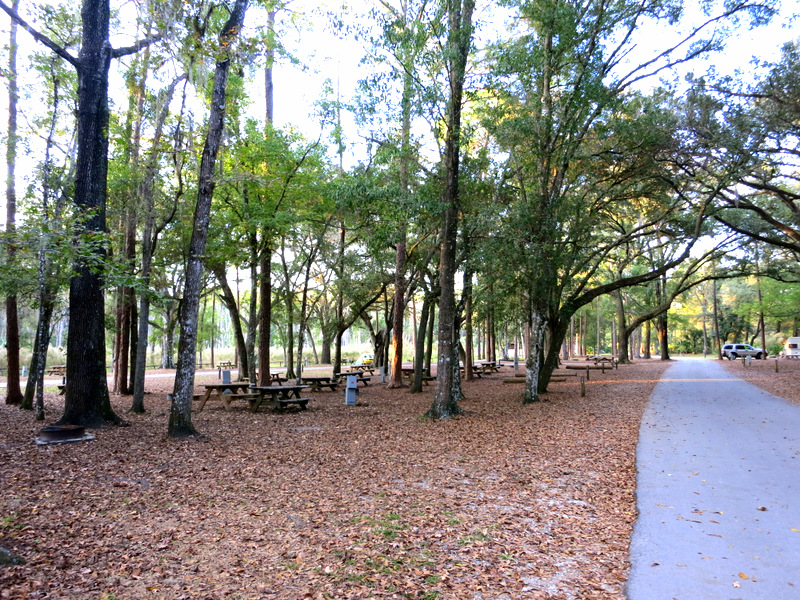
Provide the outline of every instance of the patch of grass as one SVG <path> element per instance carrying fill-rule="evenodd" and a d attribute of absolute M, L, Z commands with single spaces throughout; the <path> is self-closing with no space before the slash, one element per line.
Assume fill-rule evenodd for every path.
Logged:
<path fill-rule="evenodd" d="M 491 536 L 484 532 L 480 531 L 476 531 L 458 540 L 458 545 L 463 547 L 464 546 L 472 544 L 479 542 L 491 540 Z"/>
<path fill-rule="evenodd" d="M 395 539 L 398 535 L 399 532 L 407 528 L 407 526 L 402 520 L 400 516 L 394 513 L 390 513 L 375 521 L 374 520 L 373 532 L 386 539 Z"/>
<path fill-rule="evenodd" d="M 16 529 L 20 529 L 24 526 L 17 521 L 19 516 L 17 512 L 15 512 L 0 518 L 0 528 L 12 530 Z"/>

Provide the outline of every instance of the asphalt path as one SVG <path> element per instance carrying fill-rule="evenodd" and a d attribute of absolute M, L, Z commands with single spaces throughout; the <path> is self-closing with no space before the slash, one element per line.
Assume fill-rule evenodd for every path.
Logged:
<path fill-rule="evenodd" d="M 630 547 L 631 573 L 627 588 L 627 600 L 800 600 L 800 408 L 727 373 L 715 360 L 679 359 L 670 367 L 653 390 L 641 424 L 637 454 L 637 518 Z"/>

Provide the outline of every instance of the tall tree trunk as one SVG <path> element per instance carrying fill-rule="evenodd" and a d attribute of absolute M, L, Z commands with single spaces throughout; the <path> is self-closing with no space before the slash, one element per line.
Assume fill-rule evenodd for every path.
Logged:
<path fill-rule="evenodd" d="M 713 313 L 714 326 L 716 353 L 717 351 L 717 358 L 721 360 L 722 356 L 721 352 L 722 344 L 720 336 L 717 289 L 717 283 L 715 278 L 712 282 L 712 291 Z"/>
<path fill-rule="evenodd" d="M 7 172 L 6 191 L 6 231 L 8 238 L 6 249 L 8 270 L 12 270 L 15 259 L 16 197 L 16 180 L 15 173 L 17 146 L 17 109 L 18 95 L 17 72 L 17 24 L 12 19 L 9 37 L 8 56 L 8 125 L 6 145 L 6 168 Z M 20 346 L 17 298 L 16 294 L 10 294 L 6 299 L 6 349 L 8 373 L 5 403 L 11 405 L 21 404 L 23 399 L 20 383 Z M 13 0 L 12 9 L 18 12 L 19 0 Z"/>
<path fill-rule="evenodd" d="M 81 11 L 83 30 L 81 49 L 76 65 L 78 74 L 77 161 L 74 198 L 77 209 L 84 218 L 81 226 L 82 234 L 89 236 L 106 233 L 106 214 L 109 110 L 108 105 L 108 74 L 113 53 L 109 41 L 110 0 L 84 0 Z M 59 423 L 97 427 L 108 421 L 121 422 L 110 405 L 106 374 L 105 318 L 102 271 L 99 267 L 105 263 L 106 251 L 98 245 L 88 256 L 79 257 L 74 265 L 69 294 L 69 334 L 67 344 L 66 371 L 67 382 L 64 404 L 64 413 Z"/>
<path fill-rule="evenodd" d="M 550 378 L 541 376 L 542 359 L 545 341 L 545 334 L 547 327 L 547 320 L 543 310 L 539 307 L 535 301 L 531 299 L 529 311 L 529 341 L 526 358 L 526 383 L 523 398 L 523 404 L 538 402 L 540 398 L 541 381 Z"/>
<path fill-rule="evenodd" d="M 422 393 L 424 371 L 425 343 L 426 337 L 425 333 L 434 297 L 430 294 L 426 294 L 424 298 L 419 323 L 419 330 L 416 336 L 414 370 L 413 382 L 410 391 L 413 393 Z"/>
<path fill-rule="evenodd" d="M 261 233 L 263 246 L 259 261 L 259 292 L 260 300 L 258 318 L 258 384 L 263 386 L 271 384 L 270 359 L 272 300 L 271 264 L 272 256 L 272 247 L 269 243 L 271 232 L 268 228 L 264 228 Z M 273 71 L 275 52 L 275 30 L 274 30 L 276 11 L 271 9 L 267 15 L 267 35 L 265 69 L 265 115 L 268 131 L 272 128 L 274 120 L 274 92 Z"/>
<path fill-rule="evenodd" d="M 444 159 L 445 182 L 442 200 L 444 207 L 444 215 L 441 233 L 441 243 L 439 281 L 440 290 L 437 376 L 433 403 L 426 416 L 438 419 L 448 418 L 462 412 L 458 404 L 462 394 L 459 374 L 455 296 L 456 248 L 460 207 L 459 184 L 462 101 L 466 67 L 472 36 L 472 17 L 475 0 L 452 0 L 447 1 L 448 34 L 446 53 L 450 85 L 447 109 L 447 124 Z"/>
<path fill-rule="evenodd" d="M 617 337 L 617 347 L 618 361 L 623 364 L 630 364 L 630 358 L 628 350 L 628 342 L 630 333 L 626 324 L 626 318 L 622 290 L 618 290 L 613 294 L 616 301 L 617 323 L 617 329 L 620 333 Z"/>
<path fill-rule="evenodd" d="M 430 308 L 426 329 L 425 354 L 424 373 L 428 376 L 432 376 L 432 356 L 433 350 L 436 315 L 436 307 L 433 303 Z M 432 304 L 438 293 L 432 297 Z"/>
<path fill-rule="evenodd" d="M 259 293 L 261 300 L 259 310 L 259 343 L 258 366 L 258 383 L 263 386 L 271 384 L 270 364 L 271 324 L 272 302 L 271 266 L 272 252 L 271 246 L 267 245 L 264 249 L 260 261 L 260 270 Z"/>
<path fill-rule="evenodd" d="M 400 239 L 396 245 L 395 278 L 395 285 L 392 314 L 392 340 L 389 358 L 390 362 L 390 381 L 388 387 L 393 388 L 405 387 L 402 373 L 403 351 L 404 315 L 405 306 L 404 301 L 406 290 L 405 270 L 406 238 L 405 225 L 401 225 L 401 230 L 399 231 Z"/>
<path fill-rule="evenodd" d="M 194 362 L 197 341 L 199 304 L 202 281 L 203 260 L 208 233 L 211 203 L 216 182 L 214 176 L 215 163 L 222 137 L 224 125 L 227 80 L 232 57 L 227 54 L 216 63 L 209 119 L 209 127 L 202 156 L 198 186 L 198 198 L 195 209 L 193 230 L 186 271 L 186 282 L 180 318 L 181 322 L 181 334 L 179 343 L 178 362 L 168 429 L 169 435 L 176 438 L 197 434 L 191 420 L 191 409 L 193 396 L 195 371 Z M 229 17 L 220 34 L 220 53 L 231 52 L 236 37 L 242 27 L 249 0 L 236 0 Z"/>
<path fill-rule="evenodd" d="M 668 344 L 668 309 L 657 316 L 656 320 L 657 328 L 657 334 L 659 342 L 661 361 L 670 360 Z M 663 304 L 667 297 L 666 280 L 666 274 L 662 274 L 658 280 L 656 288 L 659 304 Z"/>
<path fill-rule="evenodd" d="M 258 300 L 259 284 L 258 269 L 260 264 L 258 254 L 255 250 L 256 246 L 253 246 L 254 251 L 251 256 L 250 275 L 250 282 L 251 286 L 247 325 L 247 337 L 246 341 L 247 361 L 248 369 L 244 372 L 251 383 L 257 381 L 256 374 L 256 342 L 258 322 Z"/>
<path fill-rule="evenodd" d="M 44 375 L 51 332 L 50 325 L 55 306 L 56 295 L 51 275 L 52 265 L 49 256 L 49 237 L 46 233 L 39 239 L 37 277 L 39 306 L 36 332 L 31 360 L 30 371 L 22 403 L 23 409 L 34 409 L 37 420 L 44 420 L 44 406 L 43 397 Z M 43 219 L 43 231 L 50 231 L 52 227 L 51 222 L 58 219 L 62 213 L 65 197 L 60 195 L 55 207 L 51 207 L 51 198 L 54 194 L 51 184 L 52 161 L 51 150 L 54 144 L 54 137 L 59 115 L 59 84 L 57 78 L 53 80 L 53 108 L 48 136 L 46 140 L 41 211 Z"/>

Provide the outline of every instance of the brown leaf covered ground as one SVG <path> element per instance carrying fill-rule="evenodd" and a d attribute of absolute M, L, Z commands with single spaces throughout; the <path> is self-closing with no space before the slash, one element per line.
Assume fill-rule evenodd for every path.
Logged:
<path fill-rule="evenodd" d="M 601 374 L 593 371 L 583 399 L 576 382 L 552 384 L 546 402 L 521 406 L 521 384 L 503 384 L 512 370 L 464 385 L 466 414 L 450 421 L 433 422 L 419 418 L 431 405 L 432 386 L 418 396 L 374 383 L 361 391 L 358 407 L 346 407 L 343 391 L 313 393 L 309 412 L 251 413 L 241 405 L 228 412 L 211 403 L 193 419 L 203 439 L 173 440 L 165 437 L 170 379 L 148 379 L 147 415 L 126 414 L 130 398 L 113 398 L 114 406 L 131 426 L 98 430 L 95 441 L 38 448 L 32 440 L 43 424 L 17 408 L 0 405 L 0 544 L 26 558 L 26 565 L 0 568 L 0 598 L 138 599 L 143 598 L 265 599 L 340 598 L 500 599 L 622 599 L 628 570 L 627 552 L 634 515 L 634 452 L 640 419 L 651 389 L 667 364 L 653 359 Z M 48 423 L 61 416 L 60 397 L 53 393 L 47 397 Z M 216 374 L 205 373 L 197 382 L 217 382 Z"/>

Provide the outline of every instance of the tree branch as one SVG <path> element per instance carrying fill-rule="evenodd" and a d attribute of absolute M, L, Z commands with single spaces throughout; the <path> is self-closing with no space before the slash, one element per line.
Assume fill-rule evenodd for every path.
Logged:
<path fill-rule="evenodd" d="M 28 23 L 15 11 L 2 0 L 0 0 L 0 8 L 9 15 L 9 17 L 24 29 L 30 33 L 35 40 L 40 42 L 77 69 L 79 68 L 79 62 L 77 58 L 72 55 L 64 48 L 56 43 L 48 37 L 35 29 Z"/>
<path fill-rule="evenodd" d="M 134 43 L 133 45 L 120 48 L 112 49 L 111 54 L 112 58 L 118 58 L 135 53 L 147 46 L 163 39 L 164 35 L 165 34 L 161 33 L 156 35 L 147 37 Z M 1 4 L 3 0 L 0 0 Z"/>

